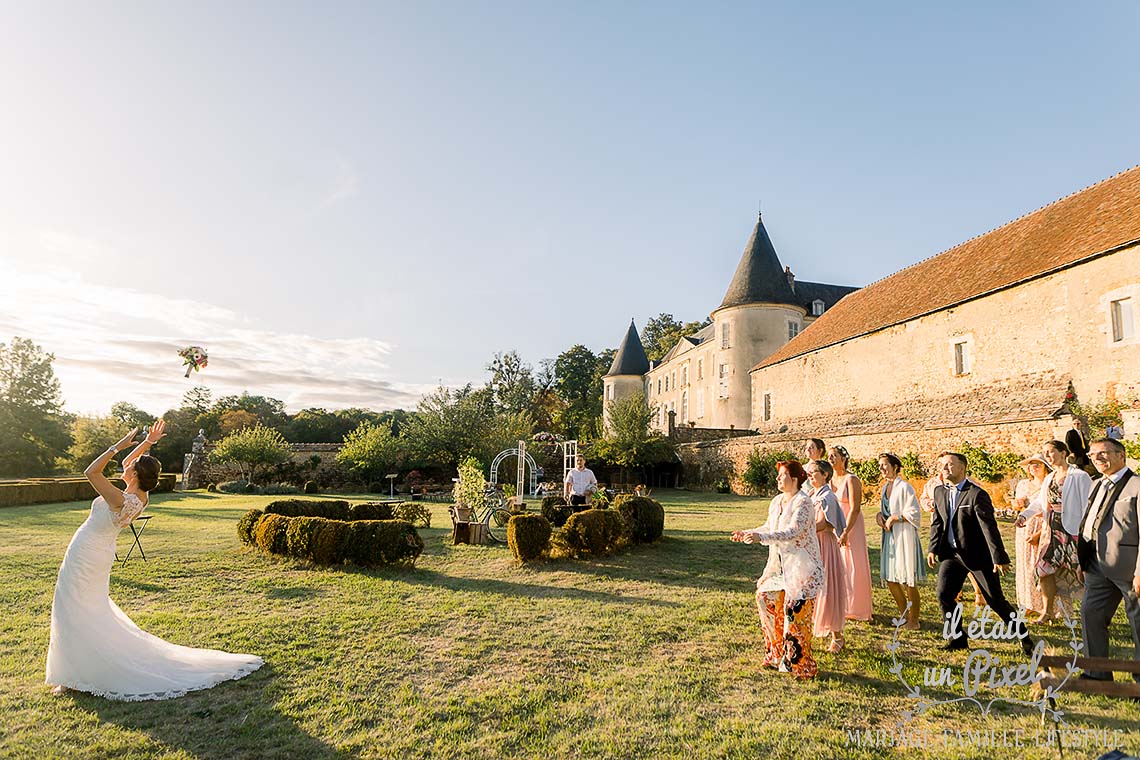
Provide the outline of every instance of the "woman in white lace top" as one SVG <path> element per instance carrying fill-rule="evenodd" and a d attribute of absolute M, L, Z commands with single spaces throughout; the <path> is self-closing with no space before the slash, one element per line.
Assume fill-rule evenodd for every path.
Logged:
<path fill-rule="evenodd" d="M 781 492 L 771 501 L 767 523 L 752 530 L 734 531 L 730 540 L 749 544 L 762 543 L 770 547 L 767 565 L 757 584 L 756 601 L 765 637 L 766 653 L 761 665 L 791 672 L 798 678 L 813 678 L 818 670 L 812 651 L 814 604 L 824 582 L 824 572 L 816 533 L 815 508 L 808 496 L 800 490 L 808 475 L 797 461 L 777 463 L 777 485 Z"/>

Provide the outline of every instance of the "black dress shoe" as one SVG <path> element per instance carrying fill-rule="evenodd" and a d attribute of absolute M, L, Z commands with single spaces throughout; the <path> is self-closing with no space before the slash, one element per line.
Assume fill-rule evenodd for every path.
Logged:
<path fill-rule="evenodd" d="M 942 650 L 947 651 L 962 651 L 968 649 L 968 642 L 964 636 L 957 639 L 949 641 L 941 647 Z"/>
<path fill-rule="evenodd" d="M 1020 639 L 1020 645 L 1024 654 L 1028 656 L 1032 656 L 1036 645 L 1036 642 L 1027 635 Z"/>

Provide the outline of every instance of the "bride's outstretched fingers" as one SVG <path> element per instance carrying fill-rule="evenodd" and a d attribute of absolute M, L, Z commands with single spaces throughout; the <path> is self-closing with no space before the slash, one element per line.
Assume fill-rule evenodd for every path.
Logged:
<path fill-rule="evenodd" d="M 149 429 L 146 440 L 153 445 L 159 441 L 165 434 L 165 422 L 163 419 L 159 419 Z"/>

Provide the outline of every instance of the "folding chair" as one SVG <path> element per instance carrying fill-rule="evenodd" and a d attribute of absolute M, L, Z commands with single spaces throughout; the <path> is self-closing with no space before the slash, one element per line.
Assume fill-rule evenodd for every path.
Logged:
<path fill-rule="evenodd" d="M 146 560 L 145 552 L 141 544 L 141 537 L 153 515 L 146 514 L 138 517 L 129 524 L 134 540 L 128 551 L 127 555 L 121 560 L 121 567 L 125 565 L 133 553 L 134 549 L 137 547 L 144 561 Z M 118 555 L 116 551 L 116 561 L 119 561 Z"/>

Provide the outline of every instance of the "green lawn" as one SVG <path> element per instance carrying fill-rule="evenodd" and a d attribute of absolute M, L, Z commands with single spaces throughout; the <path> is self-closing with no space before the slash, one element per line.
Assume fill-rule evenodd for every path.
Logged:
<path fill-rule="evenodd" d="M 848 649 L 836 656 L 817 649 L 821 676 L 808 684 L 759 667 L 763 647 L 752 592 L 767 550 L 728 542 L 729 530 L 761 524 L 767 502 L 734 496 L 658 491 L 667 511 L 664 540 L 598 561 L 562 561 L 517 568 L 505 547 L 450 546 L 445 507 L 433 504 L 435 528 L 421 531 L 427 547 L 414 570 L 314 569 L 239 547 L 234 527 L 242 512 L 272 499 L 200 493 L 155 495 L 144 543 L 150 558 L 112 571 L 111 596 L 141 627 L 176 643 L 260 654 L 267 666 L 246 679 L 167 702 L 116 703 L 80 694 L 52 698 L 42 683 L 53 585 L 66 544 L 88 509 L 82 503 L 0 509 L 0 641 L 0 757 L 425 757 L 614 757 L 873 757 L 917 754 L 915 750 L 855 746 L 847 732 L 891 730 L 914 704 L 889 670 L 892 604 L 885 589 L 875 588 L 876 621 L 847 628 Z M 918 755 L 935 757 L 1060 757 L 1057 748 L 1036 747 L 1041 717 L 1026 708 L 998 704 L 988 719 L 973 706 L 938 707 L 907 725 L 930 742 Z M 1067 694 L 1059 701 L 1071 728 L 1110 731 L 1110 745 L 1140 751 L 1140 704 Z M 921 682 L 923 666 L 949 662 L 960 674 L 965 656 L 944 656 L 932 580 L 923 589 L 924 632 L 902 634 L 899 652 L 908 681 Z M 943 729 L 975 733 L 998 747 L 945 743 Z M 988 647 L 1007 661 L 1024 662 L 1017 647 L 1003 642 Z M 1066 749 L 1064 757 L 1094 757 L 1106 749 L 1101 739 L 1093 746 Z M 1121 610 L 1111 631 L 1118 647 L 1129 640 Z M 1064 647 L 1064 628 L 1043 629 L 1053 646 Z M 1028 699 L 1028 688 L 999 690 L 998 695 Z M 877 530 L 872 529 L 872 566 L 877 578 Z M 962 692 L 923 689 L 944 700 Z M 1066 741 L 1094 740 L 1072 732 Z"/>

